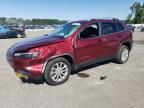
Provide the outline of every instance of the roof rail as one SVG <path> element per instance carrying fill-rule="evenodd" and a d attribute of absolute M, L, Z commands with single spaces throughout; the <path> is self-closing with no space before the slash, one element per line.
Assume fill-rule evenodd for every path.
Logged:
<path fill-rule="evenodd" d="M 113 18 L 111 19 L 119 21 L 119 19 L 117 18 Z"/>
<path fill-rule="evenodd" d="M 120 21 L 118 20 L 120 19 L 116 18 L 104 17 L 102 18 L 92 18 L 88 20 L 92 20 L 99 19 L 108 20 L 115 20 Z"/>

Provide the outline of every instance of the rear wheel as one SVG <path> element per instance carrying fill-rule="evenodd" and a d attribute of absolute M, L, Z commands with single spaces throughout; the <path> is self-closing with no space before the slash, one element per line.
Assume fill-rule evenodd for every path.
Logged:
<path fill-rule="evenodd" d="M 44 78 L 48 84 L 53 85 L 59 85 L 67 81 L 69 78 L 71 71 L 71 66 L 69 62 L 70 61 L 68 61 L 64 58 L 56 58 L 54 59 L 49 62 L 48 63 L 45 70 L 44 77 Z"/>
<path fill-rule="evenodd" d="M 127 46 L 123 45 L 122 45 L 120 49 L 119 50 L 119 51 L 114 60 L 118 63 L 120 64 L 124 64 L 126 61 L 127 63 L 127 61 L 129 57 L 129 48 Z"/>

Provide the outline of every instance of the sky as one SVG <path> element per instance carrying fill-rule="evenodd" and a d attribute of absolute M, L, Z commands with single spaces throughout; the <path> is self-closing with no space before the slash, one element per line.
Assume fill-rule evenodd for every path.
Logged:
<path fill-rule="evenodd" d="M 118 18 L 122 20 L 126 19 L 127 16 L 130 12 L 130 6 L 136 1 L 140 1 L 138 2 L 144 3 L 144 0 L 0 0 L 0 17 L 8 17 L 8 18 L 12 17 L 28 19 L 37 18 L 48 18 L 52 19 L 69 20 L 85 19 L 92 18 Z"/>

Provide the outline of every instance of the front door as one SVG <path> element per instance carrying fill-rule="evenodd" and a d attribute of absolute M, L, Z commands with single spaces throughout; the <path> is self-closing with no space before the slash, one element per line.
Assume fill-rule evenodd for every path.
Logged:
<path fill-rule="evenodd" d="M 104 42 L 105 44 L 106 40 L 102 37 L 100 35 L 99 23 L 94 23 L 96 24 L 87 25 L 89 26 L 85 27 L 79 35 L 77 39 L 76 38 L 76 43 L 75 50 L 76 60 L 77 64 L 79 64 L 87 62 L 92 60 L 101 58 L 105 56 L 105 49 L 103 45 Z"/>

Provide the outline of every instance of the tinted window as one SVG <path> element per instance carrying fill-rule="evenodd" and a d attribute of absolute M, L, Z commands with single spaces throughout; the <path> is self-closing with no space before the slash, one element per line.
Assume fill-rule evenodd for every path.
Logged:
<path fill-rule="evenodd" d="M 102 22 L 101 25 L 101 34 L 103 35 L 110 34 L 116 32 L 117 32 L 116 25 L 115 23 L 107 22 Z"/>
<path fill-rule="evenodd" d="M 80 38 L 84 39 L 87 38 L 91 38 L 99 36 L 99 25 L 97 24 L 92 24 L 88 26 L 80 33 Z"/>
<path fill-rule="evenodd" d="M 121 31 L 125 30 L 125 28 L 121 23 L 117 23 L 118 30 Z"/>

